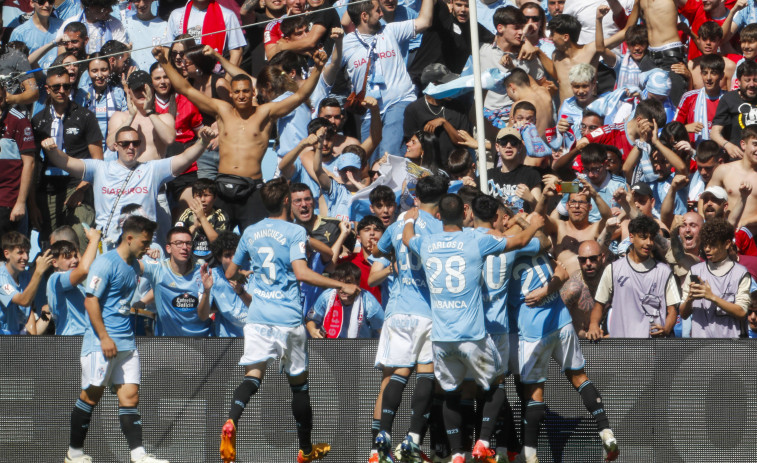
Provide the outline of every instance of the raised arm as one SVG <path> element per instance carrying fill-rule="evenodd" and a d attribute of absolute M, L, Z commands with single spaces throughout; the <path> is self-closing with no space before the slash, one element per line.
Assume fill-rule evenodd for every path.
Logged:
<path fill-rule="evenodd" d="M 183 151 L 182 153 L 171 158 L 171 168 L 174 176 L 178 176 L 200 157 L 203 152 L 205 152 L 210 141 L 215 135 L 209 127 L 204 127 L 198 132 L 199 138 L 193 145 Z"/>
<path fill-rule="evenodd" d="M 76 178 L 82 178 L 85 170 L 85 164 L 81 159 L 73 158 L 58 149 L 55 139 L 51 137 L 46 139 L 41 142 L 41 146 L 44 151 L 46 156 L 52 161 L 54 165 L 66 171 L 72 176 Z"/>
<path fill-rule="evenodd" d="M 721 43 L 728 42 L 738 31 L 738 25 L 733 21 L 737 13 L 742 10 L 746 7 L 749 0 L 738 0 L 730 11 L 722 25 L 723 34 L 723 38 L 721 39 Z"/>
<path fill-rule="evenodd" d="M 546 183 L 541 197 L 537 202 L 534 208 L 534 212 L 539 214 L 544 217 L 544 233 L 548 235 L 553 235 L 557 233 L 557 223 L 547 214 L 546 209 L 547 202 L 553 197 L 557 196 L 556 187 L 554 183 Z"/>
<path fill-rule="evenodd" d="M 219 112 L 219 104 L 223 104 L 220 100 L 216 100 L 207 96 L 193 87 L 187 80 L 183 78 L 179 72 L 170 64 L 167 56 L 168 50 L 163 47 L 155 47 L 152 51 L 153 55 L 161 65 L 175 90 L 186 97 L 197 106 L 200 111 L 212 115 L 217 116 Z"/>
<path fill-rule="evenodd" d="M 313 172 L 315 176 L 314 180 L 318 181 L 319 185 L 325 192 L 329 192 L 331 189 L 331 177 L 324 171 L 322 163 L 322 150 L 323 138 L 325 131 L 325 127 L 323 127 L 317 131 L 318 137 L 318 142 L 315 146 L 313 160 Z"/>
<path fill-rule="evenodd" d="M 319 143 L 319 137 L 315 134 L 311 134 L 299 142 L 294 148 L 281 158 L 278 165 L 279 170 L 284 178 L 290 178 L 294 172 L 294 164 L 297 159 L 303 150 L 308 147 L 312 147 L 315 148 L 315 145 Z"/>
<path fill-rule="evenodd" d="M 659 139 L 657 135 L 658 128 L 655 120 L 653 127 L 653 130 L 651 136 L 651 145 L 660 152 L 676 171 L 676 173 L 680 173 L 685 175 L 689 175 L 689 167 L 687 162 L 676 154 L 674 151 L 664 145 Z"/>
<path fill-rule="evenodd" d="M 416 34 L 424 31 L 432 26 L 433 18 L 434 0 L 423 0 L 419 13 L 418 17 L 414 21 L 415 30 Z"/>
<path fill-rule="evenodd" d="M 595 43 L 596 53 L 600 55 L 605 63 L 610 67 L 614 67 L 616 60 L 616 55 L 606 46 L 605 41 L 603 27 L 603 19 L 610 10 L 610 7 L 604 4 L 600 4 L 597 8 L 595 32 Z M 617 0 L 613 1 L 617 4 Z"/>
<path fill-rule="evenodd" d="M 303 83 L 295 93 L 281 101 L 268 103 L 265 105 L 268 109 L 268 116 L 272 119 L 278 119 L 288 114 L 308 99 L 312 93 L 319 79 L 326 61 L 326 54 L 322 49 L 313 54 L 314 65 L 307 80 Z"/>
<path fill-rule="evenodd" d="M 300 38 L 292 40 L 283 37 L 275 43 L 265 48 L 266 57 L 270 59 L 278 53 L 282 51 L 289 50 L 299 53 L 314 49 L 325 35 L 329 31 L 321 24 L 313 24 L 308 32 Z"/>
<path fill-rule="evenodd" d="M 369 135 L 360 145 L 364 149 L 369 159 L 373 152 L 380 143 L 382 139 L 382 135 L 383 125 L 377 100 L 367 95 L 361 103 L 362 106 L 369 109 L 371 117 Z"/>
<path fill-rule="evenodd" d="M 322 77 L 325 83 L 330 86 L 335 84 L 339 72 L 342 68 L 343 45 L 344 29 L 337 27 L 331 29 L 330 37 L 334 42 L 330 60 L 325 66 L 322 73 Z"/>
<path fill-rule="evenodd" d="M 202 320 L 207 320 L 210 315 L 210 293 L 212 289 L 213 281 L 212 271 L 209 268 L 207 263 L 203 263 L 200 269 L 200 275 L 203 288 L 203 293 L 197 307 L 198 318 Z"/>
<path fill-rule="evenodd" d="M 41 281 L 45 272 L 49 269 L 52 264 L 52 258 L 49 248 L 44 254 L 40 255 L 35 261 L 36 266 L 29 283 L 23 291 L 14 295 L 11 300 L 11 302 L 19 306 L 28 307 L 32 304 L 35 298 Z"/>
<path fill-rule="evenodd" d="M 212 57 L 218 61 L 226 72 L 229 77 L 234 77 L 239 74 L 246 75 L 251 78 L 254 86 L 256 85 L 256 79 L 242 69 L 238 66 L 227 59 L 224 56 L 208 45 L 205 45 L 203 49 L 203 54 Z"/>
<path fill-rule="evenodd" d="M 102 232 L 93 228 L 90 228 L 85 230 L 85 234 L 89 242 L 81 258 L 77 267 L 72 270 L 69 277 L 71 285 L 76 286 L 86 280 L 91 264 L 96 259 Z"/>
<path fill-rule="evenodd" d="M 39 95 L 38 89 L 34 78 L 31 77 L 21 82 L 22 92 L 19 94 L 12 94 L 8 92 L 6 96 L 6 103 L 9 105 L 26 105 L 34 103 L 38 99 Z"/>

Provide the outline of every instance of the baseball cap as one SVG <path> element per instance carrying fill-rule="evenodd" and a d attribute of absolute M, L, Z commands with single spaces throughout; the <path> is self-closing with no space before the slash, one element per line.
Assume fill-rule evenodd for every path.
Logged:
<path fill-rule="evenodd" d="M 515 128 L 511 127 L 506 127 L 499 130 L 496 137 L 497 140 L 501 139 L 507 136 L 511 136 L 516 137 L 520 141 L 522 141 L 522 137 L 519 130 Z"/>
<path fill-rule="evenodd" d="M 447 83 L 460 77 L 459 74 L 452 73 L 445 64 L 438 63 L 434 63 L 425 67 L 422 72 L 420 79 L 423 86 L 424 87 L 431 83 L 438 85 L 441 84 Z"/>
<path fill-rule="evenodd" d="M 700 196 L 701 198 L 706 194 L 710 194 L 720 201 L 728 201 L 728 195 L 725 189 L 719 186 L 711 186 L 706 188 Z"/>
<path fill-rule="evenodd" d="M 360 169 L 361 165 L 361 159 L 357 154 L 353 153 L 342 153 L 337 157 L 336 162 L 336 166 L 337 170 L 340 170 L 351 167 L 356 169 Z"/>
<path fill-rule="evenodd" d="M 139 89 L 143 89 L 145 85 L 151 86 L 151 80 L 150 76 L 146 71 L 142 70 L 138 70 L 131 73 L 128 78 L 127 83 L 128 87 L 133 90 Z"/>
<path fill-rule="evenodd" d="M 650 186 L 643 182 L 636 182 L 631 188 L 632 193 L 636 193 L 644 196 L 653 197 L 653 192 Z"/>

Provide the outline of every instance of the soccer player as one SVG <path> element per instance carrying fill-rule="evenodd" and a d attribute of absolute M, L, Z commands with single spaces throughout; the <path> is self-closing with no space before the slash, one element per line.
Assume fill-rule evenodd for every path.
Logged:
<path fill-rule="evenodd" d="M 185 336 L 208 337 L 211 333 L 211 320 L 201 318 L 199 314 L 209 312 L 210 287 L 205 288 L 205 284 L 212 285 L 212 278 L 208 276 L 207 265 L 193 262 L 192 253 L 193 237 L 189 228 L 181 226 L 169 229 L 166 239 L 166 252 L 169 257 L 161 260 L 146 259 L 140 262 L 145 277 L 153 288 L 157 313 L 156 336 Z"/>
<path fill-rule="evenodd" d="M 391 434 L 394 418 L 402 399 L 402 394 L 412 371 L 416 369 L 416 384 L 411 403 L 412 414 L 408 435 L 402 443 L 403 452 L 407 455 L 420 453 L 418 445 L 433 395 L 434 381 L 430 334 L 431 330 L 431 316 L 430 299 L 424 271 L 416 256 L 412 255 L 402 241 L 403 220 L 399 220 L 390 226 L 384 233 L 376 246 L 377 254 L 394 255 L 398 270 L 399 291 L 392 292 L 386 308 L 385 319 L 377 350 L 375 366 L 383 369 L 382 387 L 377 400 L 381 404 L 374 413 L 374 447 L 383 457 L 392 450 Z M 441 232 L 441 222 L 434 217 L 438 210 L 438 201 L 447 191 L 449 183 L 447 178 L 439 176 L 429 176 L 419 179 L 416 185 L 416 196 L 420 206 L 415 225 L 419 235 Z M 372 451 L 370 462 L 378 462 L 379 455 Z"/>
<path fill-rule="evenodd" d="M 614 461 L 619 455 L 618 447 L 609 423 L 600 394 L 584 372 L 585 360 L 580 349 L 577 335 L 571 321 L 571 316 L 558 292 L 563 281 L 553 275 L 552 266 L 544 253 L 530 257 L 526 256 L 520 257 L 514 263 L 513 276 L 509 284 L 509 302 L 512 310 L 517 310 L 519 341 L 518 351 L 520 380 L 526 387 L 525 396 L 528 401 L 523 418 L 524 422 L 523 453 L 526 463 L 539 463 L 536 453 L 541 423 L 547 413 L 544 401 L 544 386 L 546 382 L 550 358 L 554 358 L 569 380 L 579 393 L 587 409 L 595 418 L 607 461 Z"/>
<path fill-rule="evenodd" d="M 78 246 L 70 241 L 62 240 L 56 241 L 51 247 L 52 265 L 56 270 L 48 279 L 46 289 L 48 303 L 55 325 L 55 335 L 83 335 L 88 324 L 84 303 L 85 293 L 82 283 L 86 280 L 91 265 L 96 257 L 101 235 L 100 231 L 90 228 L 84 230 L 89 243 L 83 255 L 79 258 Z"/>
<path fill-rule="evenodd" d="M 499 384 L 504 371 L 497 347 L 486 332 L 481 280 L 486 256 L 524 247 L 544 223 L 543 216 L 535 215 L 529 227 L 515 236 L 507 239 L 478 232 L 472 229 L 463 229 L 464 211 L 462 198 L 455 194 L 444 194 L 439 201 L 438 210 L 443 226 L 443 232 L 416 236 L 415 221 L 419 214 L 415 208 L 404 215 L 403 242 L 420 260 L 423 266 L 430 295 L 433 321 L 431 334 L 434 358 L 434 373 L 445 394 L 443 415 L 454 463 L 465 462 L 461 430 L 460 387 L 466 378 L 473 379 L 486 393 L 480 434 L 472 453 L 475 461 L 490 461 L 496 452 L 488 447 L 506 392 Z"/>
<path fill-rule="evenodd" d="M 542 249 L 540 238 L 532 238 L 524 248 L 486 257 L 483 273 L 484 282 L 482 296 L 484 306 L 486 330 L 497 348 L 505 370 L 505 376 L 509 375 L 509 369 L 517 366 L 517 348 L 511 350 L 509 336 L 511 331 L 517 335 L 517 330 L 513 330 L 509 325 L 507 309 L 508 287 L 509 281 L 512 276 L 513 263 L 517 257 L 523 255 L 534 256 Z M 505 206 L 491 196 L 481 195 L 473 200 L 472 207 L 474 218 L 475 230 L 484 234 L 498 236 L 505 231 Z M 521 449 L 513 425 L 513 415 L 509 404 L 505 395 L 503 405 L 504 415 L 502 421 L 505 442 L 498 441 L 496 452 L 501 461 L 510 461 L 502 458 L 515 458 Z M 530 224 L 518 216 L 518 225 L 525 230 Z M 548 238 L 541 234 L 545 244 L 549 246 Z M 504 387 L 503 380 L 498 387 Z M 514 362 L 512 356 L 516 356 Z"/>
<path fill-rule="evenodd" d="M 114 386 L 118 397 L 120 425 L 131 451 L 131 463 L 169 463 L 146 453 L 142 443 L 142 422 L 137 406 L 139 400 L 140 366 L 133 325 L 131 321 L 129 303 L 137 286 L 137 276 L 141 270 L 138 261 L 149 248 L 157 225 L 148 219 L 138 216 L 131 216 L 124 221 L 119 242 L 116 248 L 98 257 L 91 266 L 85 289 L 86 293 L 85 306 L 90 322 L 87 326 L 83 337 L 81 353 L 82 376 L 81 380 L 82 390 L 71 415 L 70 445 L 65 459 L 66 463 L 91 463 L 91 458 L 83 453 L 83 446 L 94 408 L 100 400 L 106 387 Z"/>
<path fill-rule="evenodd" d="M 323 276 L 309 269 L 306 260 L 306 232 L 304 228 L 290 222 L 291 196 L 287 180 L 280 178 L 265 183 L 259 193 L 269 217 L 247 228 L 243 234 L 233 259 L 224 275 L 230 280 L 235 279 L 242 265 L 251 262 L 252 278 L 252 298 L 244 331 L 244 353 L 239 363 L 245 367 L 244 379 L 234 392 L 228 419 L 222 430 L 220 450 L 223 462 L 233 462 L 236 456 L 235 438 L 238 421 L 251 397 L 259 388 L 267 367 L 276 357 L 280 357 L 280 370 L 287 374 L 292 394 L 292 411 L 296 422 L 299 447 L 297 462 L 304 463 L 322 459 L 330 449 L 330 445 L 320 443 L 315 445 L 311 444 L 312 414 L 307 377 L 308 360 L 305 330 L 298 281 L 326 288 L 335 288 L 350 296 L 360 291 L 356 285 L 343 283 Z"/>

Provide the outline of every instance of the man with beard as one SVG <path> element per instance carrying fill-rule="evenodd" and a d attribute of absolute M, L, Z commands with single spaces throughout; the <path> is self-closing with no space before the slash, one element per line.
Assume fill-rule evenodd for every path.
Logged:
<path fill-rule="evenodd" d="M 579 271 L 573 273 L 560 290 L 560 294 L 571 315 L 572 322 L 580 339 L 586 339 L 589 326 L 590 315 L 594 305 L 594 297 L 601 275 L 606 264 L 606 255 L 597 241 L 593 240 L 586 240 L 579 245 L 578 252 Z"/>
<path fill-rule="evenodd" d="M 676 306 L 680 301 L 680 296 L 669 266 L 663 262 L 656 261 L 653 256 L 654 241 L 659 233 L 659 226 L 651 217 L 642 216 L 632 219 L 628 226 L 631 247 L 625 257 L 607 266 L 603 272 L 595 296 L 595 303 L 591 315 L 588 338 L 595 341 L 604 336 L 600 324 L 608 307 L 612 307 L 612 315 L 608 320 L 609 337 L 636 338 L 665 337 L 672 332 L 677 316 Z"/>
<path fill-rule="evenodd" d="M 716 168 L 712 178 L 708 184 L 708 188 L 716 186 L 724 189 L 727 194 L 727 202 L 732 205 L 741 204 L 743 195 L 742 186 L 757 185 L 757 125 L 750 125 L 743 129 L 739 150 L 744 153 L 743 158 L 737 161 L 723 164 Z M 743 211 L 736 226 L 754 222 L 757 217 L 757 190 L 751 190 L 743 199 Z M 757 96 L 757 72 L 755 72 L 755 81 L 753 85 Z M 757 71 L 757 63 L 755 63 L 755 71 Z M 731 142 L 728 142 L 728 147 L 732 146 Z M 757 107 L 755 112 L 757 115 Z"/>
<path fill-rule="evenodd" d="M 587 240 L 596 240 L 604 228 L 606 222 L 612 215 L 609 207 L 588 180 L 581 179 L 582 189 L 579 193 L 570 193 L 567 200 L 568 217 L 567 221 L 556 220 L 551 217 L 545 217 L 544 233 L 551 237 L 555 246 L 555 254 L 558 260 L 566 266 L 569 275 L 580 269 L 576 257 L 580 243 Z M 557 183 L 551 183 L 545 186 L 543 195 L 534 212 L 543 213 L 548 198 L 557 196 Z M 601 219 L 593 223 L 589 221 L 589 213 L 592 206 L 592 200 L 597 206 L 601 215 Z"/>
<path fill-rule="evenodd" d="M 727 92 L 718 103 L 717 111 L 712 123 L 711 139 L 727 152 L 732 159 L 740 159 L 745 157 L 744 147 L 738 145 L 744 143 L 744 130 L 748 125 L 757 123 L 757 62 L 749 60 L 738 66 L 736 73 L 740 89 Z"/>

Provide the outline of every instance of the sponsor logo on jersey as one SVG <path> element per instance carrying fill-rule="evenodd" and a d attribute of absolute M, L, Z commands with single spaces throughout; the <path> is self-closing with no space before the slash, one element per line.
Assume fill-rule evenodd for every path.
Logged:
<path fill-rule="evenodd" d="M 11 295 L 13 292 L 13 287 L 9 284 L 7 283 L 2 286 L 2 288 L 4 293 L 8 295 Z"/>
<path fill-rule="evenodd" d="M 177 310 L 183 312 L 188 312 L 196 310 L 198 305 L 199 301 L 197 297 L 188 293 L 185 293 L 181 295 L 176 297 L 172 300 L 172 306 Z"/>

